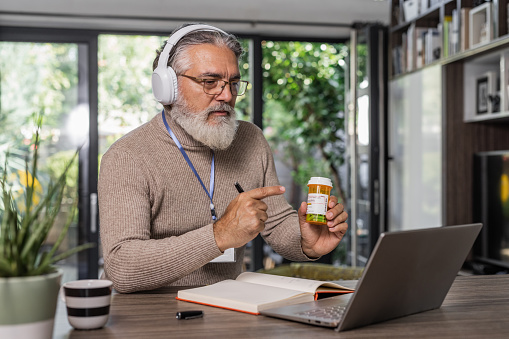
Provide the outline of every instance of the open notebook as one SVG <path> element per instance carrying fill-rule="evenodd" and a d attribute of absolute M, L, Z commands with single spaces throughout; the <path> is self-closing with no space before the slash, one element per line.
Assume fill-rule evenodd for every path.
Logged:
<path fill-rule="evenodd" d="M 440 307 L 482 227 L 481 224 L 464 225 L 385 233 L 381 234 L 365 268 L 363 275 L 357 285 L 354 293 L 294 305 L 262 310 L 261 314 L 320 326 L 335 327 L 338 332 L 433 309 Z"/>
<path fill-rule="evenodd" d="M 225 280 L 211 285 L 178 291 L 177 300 L 192 302 L 254 314 L 259 314 L 261 310 L 270 308 L 315 300 L 321 297 L 353 292 L 353 289 L 330 282 L 250 272 L 244 272 L 238 276 L 235 280 Z"/>

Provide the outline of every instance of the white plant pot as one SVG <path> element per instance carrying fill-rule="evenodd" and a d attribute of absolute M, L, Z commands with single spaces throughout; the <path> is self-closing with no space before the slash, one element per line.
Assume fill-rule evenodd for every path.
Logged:
<path fill-rule="evenodd" d="M 51 339 L 53 334 L 53 330 L 56 308 L 63 270 L 58 270 L 57 272 L 41 276 L 25 277 L 0 278 L 0 298 L 1 302 L 0 313 L 0 338 L 10 338 L 19 339 L 23 338 L 40 339 Z"/>

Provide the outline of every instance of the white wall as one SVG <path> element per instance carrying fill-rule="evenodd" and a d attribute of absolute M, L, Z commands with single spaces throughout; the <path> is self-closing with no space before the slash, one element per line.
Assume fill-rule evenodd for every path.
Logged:
<path fill-rule="evenodd" d="M 11 26 L 74 28 L 158 32 L 168 33 L 183 22 L 196 21 L 205 22 L 216 25 L 221 28 L 239 34 L 259 34 L 280 36 L 317 37 L 325 37 L 336 38 L 349 36 L 349 29 L 338 25 L 361 21 L 389 23 L 390 14 L 388 1 L 361 0 L 255 0 L 249 1 L 235 0 L 188 0 L 182 1 L 168 0 L 4 0 L 0 2 L 0 25 Z M 286 25 L 277 24 L 282 22 Z"/>

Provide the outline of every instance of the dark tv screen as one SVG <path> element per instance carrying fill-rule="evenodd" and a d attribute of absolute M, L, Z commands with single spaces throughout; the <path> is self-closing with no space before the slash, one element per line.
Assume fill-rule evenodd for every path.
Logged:
<path fill-rule="evenodd" d="M 478 239 L 474 249 L 474 254 L 476 258 L 489 263 L 509 268 L 509 149 L 508 151 L 486 152 L 476 154 L 474 158 L 474 204 L 473 208 L 475 222 L 482 222 L 484 226 L 481 235 Z"/>

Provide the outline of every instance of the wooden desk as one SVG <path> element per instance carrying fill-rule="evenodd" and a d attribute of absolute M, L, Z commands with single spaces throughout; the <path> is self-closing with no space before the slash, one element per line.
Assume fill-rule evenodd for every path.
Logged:
<path fill-rule="evenodd" d="M 380 338 L 384 337 L 399 338 L 509 338 L 509 274 L 497 276 L 480 276 L 458 277 L 454 283 L 444 303 L 440 309 L 401 318 L 349 331 L 337 333 L 332 329 L 324 328 L 261 316 L 257 316 L 175 300 L 176 289 L 167 289 L 145 293 L 127 294 L 114 294 L 112 302 L 109 321 L 104 329 L 90 331 L 74 331 L 67 322 L 65 307 L 61 302 L 58 306 L 54 334 L 54 339 L 71 338 L 92 338 L 96 339 L 109 338 L 224 338 L 271 338 L 275 337 L 296 338 Z M 188 320 L 176 320 L 175 315 L 176 311 L 200 309 L 205 312 L 204 318 Z"/>

